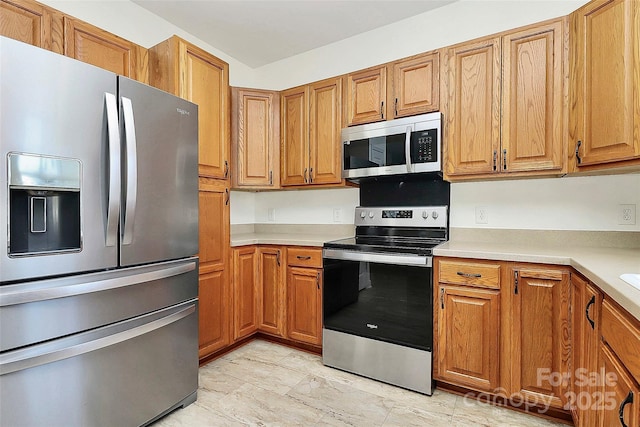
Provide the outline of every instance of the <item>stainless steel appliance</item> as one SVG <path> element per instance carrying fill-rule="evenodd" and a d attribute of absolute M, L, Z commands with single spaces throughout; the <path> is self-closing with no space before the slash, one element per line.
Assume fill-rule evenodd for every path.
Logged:
<path fill-rule="evenodd" d="M 448 206 L 427 206 L 423 207 L 357 207 L 355 215 L 356 237 L 324 243 L 323 252 L 323 364 L 431 395 L 433 391 L 432 376 L 433 315 L 432 248 L 448 239 Z"/>
<path fill-rule="evenodd" d="M 426 172 L 441 172 L 442 168 L 441 161 L 441 113 L 437 112 L 410 117 L 350 127 L 342 129 L 343 153 L 343 168 L 342 177 L 352 180 L 358 180 L 364 177 Z"/>
<path fill-rule="evenodd" d="M 172 409 L 196 400 L 198 361 L 197 277 L 198 247 L 197 106 L 159 90 L 66 57 L 5 38 L 0 38 L 0 224 L 0 306 L 0 425 L 5 426 L 133 426 L 146 424 Z"/>

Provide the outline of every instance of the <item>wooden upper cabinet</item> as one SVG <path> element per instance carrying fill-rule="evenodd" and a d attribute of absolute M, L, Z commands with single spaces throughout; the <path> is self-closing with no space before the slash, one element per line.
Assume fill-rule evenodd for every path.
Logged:
<path fill-rule="evenodd" d="M 386 95 L 387 83 L 387 70 L 386 66 L 378 66 L 353 73 L 347 74 L 347 124 L 352 125 L 361 124 L 385 120 L 387 118 L 385 102 L 387 97 Z"/>
<path fill-rule="evenodd" d="M 145 68 L 140 62 L 140 51 L 141 47 L 129 41 L 87 23 L 65 16 L 64 21 L 64 54 L 70 57 L 136 80 L 146 81 L 147 77 L 143 75 Z"/>
<path fill-rule="evenodd" d="M 489 174 L 497 171 L 497 158 L 500 147 L 500 102 L 501 98 L 500 85 L 501 62 L 500 57 L 500 38 L 491 38 L 454 47 L 448 50 L 446 60 L 445 72 L 447 76 L 446 95 L 442 98 L 444 117 L 446 121 L 445 132 L 445 172 L 448 176 L 478 174 Z"/>
<path fill-rule="evenodd" d="M 565 140 L 564 136 L 563 81 L 566 67 L 564 63 L 563 22 L 558 20 L 534 28 L 507 34 L 502 39 L 503 80 L 502 87 L 502 171 L 515 172 L 558 170 L 563 168 Z"/>
<path fill-rule="evenodd" d="M 309 85 L 309 170 L 309 181 L 313 184 L 336 184 L 341 182 L 341 139 L 342 117 L 342 78 L 333 78 Z"/>
<path fill-rule="evenodd" d="M 149 49 L 149 67 L 150 83 L 159 88 L 193 102 L 198 105 L 199 127 L 199 174 L 203 176 L 219 179 L 228 179 L 230 171 L 229 154 L 230 150 L 229 125 L 229 67 L 227 63 L 174 35 L 169 39 Z"/>
<path fill-rule="evenodd" d="M 280 112 L 279 97 L 278 92 L 238 88 L 232 88 L 232 99 L 231 103 L 232 117 L 231 133 L 232 147 L 232 184 L 233 188 L 274 189 L 279 188 L 280 175 L 279 160 L 279 116 Z"/>
<path fill-rule="evenodd" d="M 569 154 L 573 170 L 594 169 L 599 165 L 615 162 L 621 162 L 616 166 L 640 165 L 640 55 L 640 3 L 636 0 L 594 0 L 571 15 L 571 62 L 570 125 L 572 133 L 569 146 Z"/>
<path fill-rule="evenodd" d="M 281 186 L 315 184 L 336 184 L 341 182 L 341 140 L 340 136 L 342 124 L 342 78 L 337 77 L 290 89 L 281 92 Z"/>
<path fill-rule="evenodd" d="M 233 309 L 234 340 L 239 340 L 252 334 L 257 330 L 258 320 L 258 310 L 257 303 L 258 299 L 257 276 L 257 258 L 255 245 L 242 248 L 237 248 L 233 250 Z"/>
<path fill-rule="evenodd" d="M 42 5 L 34 1 L 26 0 L 0 0 L 0 35 L 8 37 L 26 43 L 49 50 L 53 50 L 62 54 L 61 47 L 62 37 L 61 18 L 57 12 Z M 53 44 L 54 30 L 56 33 L 55 38 L 57 42 Z M 52 20 L 52 15 L 59 19 Z"/>
<path fill-rule="evenodd" d="M 388 104 L 393 110 L 393 118 L 396 118 L 418 114 L 435 111 L 439 109 L 440 82 L 439 77 L 440 67 L 439 62 L 440 56 L 439 52 L 432 52 L 393 63 L 390 67 L 392 71 L 392 88 L 388 91 L 390 95 Z"/>
<path fill-rule="evenodd" d="M 281 158 L 281 186 L 296 185 L 302 185 L 308 183 L 309 147 L 308 118 L 308 86 L 302 86 L 281 92 L 281 121 L 280 132 L 281 144 L 280 148 Z"/>
<path fill-rule="evenodd" d="M 447 122 L 445 140 L 445 175 L 452 178 L 496 175 L 500 173 L 533 174 L 561 174 L 565 167 L 565 142 L 566 116 L 564 111 L 566 64 L 566 37 L 562 18 L 533 25 L 495 37 L 458 45 L 448 49 L 444 67 L 446 95 L 442 99 L 443 113 Z"/>
<path fill-rule="evenodd" d="M 566 383 L 554 381 L 553 373 L 570 373 L 571 360 L 570 321 L 569 317 L 570 293 L 569 271 L 563 269 L 547 268 L 519 268 L 515 267 L 512 272 L 512 334 L 511 343 L 512 379 L 512 391 L 522 397 L 524 401 L 561 408 L 567 403 L 566 399 L 569 388 L 569 379 Z"/>

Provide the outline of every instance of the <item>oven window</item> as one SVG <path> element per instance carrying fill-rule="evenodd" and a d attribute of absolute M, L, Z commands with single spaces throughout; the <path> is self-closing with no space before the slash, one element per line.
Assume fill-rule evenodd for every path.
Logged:
<path fill-rule="evenodd" d="M 432 269 L 430 268 L 364 262 L 324 259 L 323 304 L 324 328 L 346 333 L 429 351 L 432 347 L 433 312 L 432 305 Z"/>
<path fill-rule="evenodd" d="M 346 170 L 406 164 L 405 145 L 405 141 L 406 135 L 403 133 L 394 135 L 377 137 L 351 141 L 348 145 L 344 144 L 344 167 Z"/>

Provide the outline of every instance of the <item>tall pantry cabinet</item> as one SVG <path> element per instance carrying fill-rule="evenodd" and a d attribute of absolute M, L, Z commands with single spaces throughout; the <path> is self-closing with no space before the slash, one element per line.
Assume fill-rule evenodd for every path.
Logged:
<path fill-rule="evenodd" d="M 149 49 L 149 78 L 152 85 L 198 104 L 199 124 L 199 159 L 200 191 L 199 222 L 200 228 L 199 335 L 200 359 L 204 358 L 231 344 L 232 330 L 230 304 L 232 297 L 230 281 L 230 236 L 229 181 L 230 169 L 229 156 L 230 150 L 229 127 L 229 64 L 178 37 L 174 36 Z"/>

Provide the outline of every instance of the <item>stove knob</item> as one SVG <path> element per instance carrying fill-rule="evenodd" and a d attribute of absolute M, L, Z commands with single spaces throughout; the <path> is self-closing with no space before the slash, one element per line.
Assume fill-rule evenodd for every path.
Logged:
<path fill-rule="evenodd" d="M 370 212 L 369 213 L 369 218 L 373 218 L 374 216 L 374 212 L 372 211 Z"/>
<path fill-rule="evenodd" d="M 433 219 L 437 219 L 438 217 L 438 213 L 435 211 L 432 212 L 432 217 Z"/>
<path fill-rule="evenodd" d="M 423 219 L 427 219 L 429 216 L 427 211 L 423 211 L 422 214 Z"/>
<path fill-rule="evenodd" d="M 363 211 L 360 213 L 360 216 L 363 220 L 366 216 L 366 213 L 367 212 Z"/>

